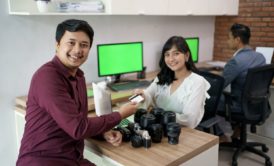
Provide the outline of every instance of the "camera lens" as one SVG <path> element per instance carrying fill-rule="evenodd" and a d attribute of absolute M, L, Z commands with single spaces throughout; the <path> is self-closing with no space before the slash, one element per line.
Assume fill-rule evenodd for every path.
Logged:
<path fill-rule="evenodd" d="M 140 123 L 140 119 L 142 115 L 147 113 L 148 112 L 144 109 L 140 109 L 142 108 L 138 109 L 134 115 L 134 122 L 136 123 Z"/>
<path fill-rule="evenodd" d="M 156 107 L 157 108 L 153 108 L 151 112 L 156 118 L 156 123 L 161 123 L 161 121 L 164 111 L 164 109 Z"/>
<path fill-rule="evenodd" d="M 162 126 L 161 124 L 153 124 L 149 126 L 148 130 L 149 134 L 151 137 L 152 142 L 156 143 L 160 143 L 162 138 L 163 133 Z"/>
<path fill-rule="evenodd" d="M 181 132 L 181 128 L 180 124 L 173 122 L 172 123 L 168 123 L 166 127 L 168 139 L 168 143 L 171 144 L 178 144 L 179 140 L 179 136 Z"/>
<path fill-rule="evenodd" d="M 163 113 L 162 122 L 161 120 L 162 124 L 166 124 L 171 122 L 175 122 L 176 120 L 176 114 L 174 112 L 170 111 L 166 111 Z"/>
<path fill-rule="evenodd" d="M 163 127 L 164 132 L 164 136 L 167 136 L 166 126 L 167 124 L 172 122 L 176 122 L 176 114 L 174 112 L 170 111 L 165 111 L 163 114 L 161 122 Z"/>
<path fill-rule="evenodd" d="M 154 115 L 152 114 L 143 114 L 141 117 L 140 121 L 140 125 L 143 129 L 147 129 L 151 124 L 154 124 L 156 119 Z"/>
<path fill-rule="evenodd" d="M 136 147 L 141 147 L 143 144 L 143 140 L 141 136 L 137 135 L 133 135 L 131 138 L 131 143 L 133 147 L 138 148 Z"/>

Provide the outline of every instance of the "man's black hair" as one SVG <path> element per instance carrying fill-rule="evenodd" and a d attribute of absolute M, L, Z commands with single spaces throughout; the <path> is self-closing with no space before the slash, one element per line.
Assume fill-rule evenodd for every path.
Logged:
<path fill-rule="evenodd" d="M 66 20 L 59 24 L 58 25 L 56 31 L 56 42 L 59 43 L 65 32 L 66 31 L 73 32 L 82 31 L 88 35 L 90 40 L 90 48 L 93 41 L 94 32 L 92 28 L 86 21 L 73 19 L 68 19 L 70 20 Z"/>
<path fill-rule="evenodd" d="M 233 37 L 235 37 L 233 38 L 239 37 L 242 43 L 245 44 L 249 44 L 249 40 L 251 36 L 250 29 L 248 26 L 242 24 L 238 24 L 236 23 L 232 25 L 230 29 L 231 32 Z"/>

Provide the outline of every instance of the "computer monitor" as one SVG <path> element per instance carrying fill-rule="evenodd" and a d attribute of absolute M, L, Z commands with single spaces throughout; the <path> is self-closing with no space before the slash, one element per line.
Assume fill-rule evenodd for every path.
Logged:
<path fill-rule="evenodd" d="M 191 38 L 185 38 L 186 41 L 189 47 L 192 57 L 193 62 L 196 63 L 198 62 L 199 48 L 199 38 L 197 37 L 193 37 Z"/>
<path fill-rule="evenodd" d="M 118 79 L 121 74 L 139 72 L 143 70 L 143 43 L 141 42 L 128 42 L 126 43 L 120 43 L 98 44 L 97 47 L 98 69 L 98 75 L 99 77 L 110 76 L 117 76 Z"/>

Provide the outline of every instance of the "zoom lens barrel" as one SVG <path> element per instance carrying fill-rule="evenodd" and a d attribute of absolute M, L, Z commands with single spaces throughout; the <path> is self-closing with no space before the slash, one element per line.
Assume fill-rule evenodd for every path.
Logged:
<path fill-rule="evenodd" d="M 161 123 L 163 127 L 164 132 L 164 136 L 167 136 L 166 126 L 167 124 L 172 122 L 176 122 L 176 114 L 174 112 L 170 111 L 165 111 L 163 114 Z"/>
<path fill-rule="evenodd" d="M 167 134 L 168 138 L 168 143 L 170 144 L 174 144 L 172 145 L 178 144 L 179 140 L 179 136 L 181 132 L 181 128 L 180 124 L 173 122 L 172 123 L 168 123 L 166 127 Z"/>
<path fill-rule="evenodd" d="M 141 109 L 141 108 L 137 110 L 134 115 L 134 121 L 135 123 L 139 123 L 140 125 L 140 120 L 142 115 L 147 113 L 148 112 L 144 109 Z"/>
<path fill-rule="evenodd" d="M 150 125 L 155 124 L 156 119 L 154 115 L 152 114 L 143 114 L 140 119 L 140 125 L 143 129 L 147 130 Z"/>

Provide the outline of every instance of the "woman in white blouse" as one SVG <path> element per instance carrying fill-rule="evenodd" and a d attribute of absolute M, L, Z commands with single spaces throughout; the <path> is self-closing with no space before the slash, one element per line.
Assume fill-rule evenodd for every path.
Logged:
<path fill-rule="evenodd" d="M 143 91 L 139 89 L 135 90 L 134 94 L 141 94 L 146 99 L 141 105 L 142 108 L 146 108 L 150 106 L 158 107 L 162 108 L 167 111 L 174 111 L 176 114 L 176 121 L 182 125 L 192 128 L 194 128 L 198 125 L 202 118 L 204 114 L 204 106 L 206 98 L 210 98 L 206 91 L 210 88 L 210 85 L 204 78 L 194 72 L 198 71 L 195 66 L 191 57 L 191 53 L 189 48 L 184 38 L 177 36 L 173 36 L 167 40 L 163 48 L 160 60 L 159 65 L 161 69 L 157 76 L 148 88 Z"/>

